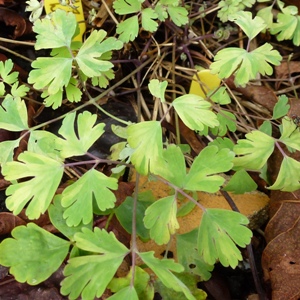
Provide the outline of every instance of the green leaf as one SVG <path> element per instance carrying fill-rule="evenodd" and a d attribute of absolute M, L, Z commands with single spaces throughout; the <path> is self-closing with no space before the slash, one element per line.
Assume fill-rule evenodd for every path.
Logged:
<path fill-rule="evenodd" d="M 126 197 L 125 201 L 115 209 L 115 213 L 118 220 L 122 226 L 127 232 L 131 234 L 132 232 L 132 213 L 134 205 L 133 198 L 131 197 Z M 145 213 L 146 209 L 154 202 L 152 201 L 141 201 L 138 199 L 136 207 L 136 232 L 137 234 L 141 239 L 145 241 L 150 239 L 150 236 L 149 231 L 145 226 L 143 220 Z"/>
<path fill-rule="evenodd" d="M 300 162 L 299 162 L 292 158 L 287 156 L 284 156 L 278 175 L 276 180 L 272 186 L 268 187 L 269 189 L 274 190 L 279 190 L 287 192 L 292 192 L 300 189 Z"/>
<path fill-rule="evenodd" d="M 142 299 L 140 298 L 139 298 L 137 293 L 134 287 L 129 286 L 125 287 L 112 296 L 106 299 L 115 300 L 125 300 L 123 299 L 130 300 L 137 300 Z M 143 299 L 145 299 L 145 298 L 141 298 Z"/>
<path fill-rule="evenodd" d="M 113 7 L 116 13 L 120 15 L 125 15 L 138 12 L 141 10 L 141 2 L 143 1 L 135 0 L 117 0 L 113 2 Z"/>
<path fill-rule="evenodd" d="M 115 75 L 112 69 L 110 69 L 110 70 L 102 72 L 101 71 L 101 76 L 98 76 L 92 77 L 92 83 L 94 86 L 98 86 L 102 88 L 106 88 L 108 85 L 110 80 L 115 78 Z"/>
<path fill-rule="evenodd" d="M 163 150 L 162 156 L 163 158 L 160 164 L 155 165 L 154 171 L 153 173 L 162 177 L 178 187 L 183 187 L 184 182 L 186 175 L 186 166 L 184 157 L 181 150 L 178 146 L 174 145 L 168 145 L 168 148 Z"/>
<path fill-rule="evenodd" d="M 63 215 L 66 209 L 61 205 L 61 201 L 62 195 L 56 195 L 54 198 L 53 202 L 49 207 L 48 211 L 51 223 L 58 229 L 60 233 L 64 235 L 72 241 L 74 241 L 74 234 L 81 231 L 81 229 L 85 227 L 91 230 L 93 225 L 93 221 L 92 221 L 87 224 L 85 224 L 81 223 L 76 226 L 71 227 L 67 225 L 66 219 L 63 218 Z"/>
<path fill-rule="evenodd" d="M 168 13 L 172 21 L 178 26 L 186 25 L 188 22 L 188 12 L 186 8 L 177 6 L 169 5 L 167 8 Z"/>
<path fill-rule="evenodd" d="M 78 82 L 76 79 L 72 77 L 69 82 L 67 86 L 66 87 L 66 91 L 67 99 L 71 102 L 80 102 L 81 100 L 82 93 L 81 91 L 78 87 L 77 88 Z"/>
<path fill-rule="evenodd" d="M 150 93 L 154 96 L 160 99 L 160 100 L 163 104 L 165 101 L 165 91 L 167 87 L 168 83 L 166 80 L 161 82 L 160 81 L 156 79 L 151 79 L 148 85 L 148 86 Z"/>
<path fill-rule="evenodd" d="M 128 143 L 134 151 L 131 157 L 131 162 L 135 165 L 136 169 L 140 174 L 145 175 L 155 170 L 155 164 L 158 164 L 162 156 L 162 130 L 160 122 L 156 121 L 147 121 L 136 124 L 130 125 L 127 130 L 128 138 Z"/>
<path fill-rule="evenodd" d="M 47 156 L 54 159 L 55 160 L 59 161 L 63 161 L 63 159 L 60 154 L 61 147 L 59 143 L 60 139 L 54 134 L 50 132 L 48 132 L 44 130 L 33 130 L 30 135 L 28 142 L 28 146 L 27 151 Z"/>
<path fill-rule="evenodd" d="M 113 64 L 105 59 L 101 59 L 101 55 L 112 50 L 117 50 L 122 49 L 123 43 L 111 37 L 103 41 L 107 34 L 104 30 L 94 30 L 84 43 L 80 49 L 75 59 L 80 69 L 86 76 L 90 77 L 97 76 L 101 76 L 103 72 L 107 72 L 109 70 L 113 68 Z"/>
<path fill-rule="evenodd" d="M 234 268 L 239 264 L 237 263 L 243 259 L 239 249 L 236 246 L 244 247 L 251 242 L 252 231 L 245 226 L 249 223 L 249 220 L 243 215 L 237 212 L 227 210 L 211 208 L 213 209 L 206 209 L 202 216 L 198 233 L 198 249 L 199 253 L 203 258 L 205 262 L 211 265 L 215 264 L 218 259 L 224 267 L 230 266 Z"/>
<path fill-rule="evenodd" d="M 69 57 L 38 57 L 34 62 L 33 60 L 32 67 L 36 69 L 29 72 L 28 83 L 33 84 L 35 89 L 42 89 L 46 87 L 49 95 L 55 94 L 60 91 L 62 91 L 63 87 L 68 85 L 71 77 L 72 65 L 72 60 L 71 56 Z"/>
<path fill-rule="evenodd" d="M 159 245 L 166 244 L 170 241 L 170 236 L 176 233 L 176 230 L 180 227 L 176 217 L 177 211 L 177 204 L 176 197 L 173 195 L 158 200 L 151 205 L 147 208 L 145 213 L 144 222 L 146 228 L 150 229 L 150 237 Z"/>
<path fill-rule="evenodd" d="M 14 151 L 14 149 L 18 147 L 20 142 L 21 138 L 20 138 L 16 140 L 11 140 L 0 142 L 0 164 L 3 165 L 7 162 L 12 161 L 13 161 Z"/>
<path fill-rule="evenodd" d="M 200 300 L 206 300 L 207 298 L 207 294 L 202 290 L 197 287 L 198 281 L 199 281 L 199 277 L 188 273 L 178 273 L 180 274 L 176 274 L 176 277 L 185 284 L 195 298 L 195 299 Z M 160 295 L 161 299 L 168 300 L 185 300 L 187 299 L 183 292 L 177 292 L 172 289 L 167 288 L 158 278 L 154 282 L 154 287 L 156 292 Z"/>
<path fill-rule="evenodd" d="M 293 40 L 294 45 L 299 46 L 300 44 L 300 34 L 299 36 L 300 29 L 300 18 L 297 14 L 297 11 L 295 15 L 282 13 L 278 13 L 277 18 L 277 23 L 274 23 L 271 28 L 271 33 L 278 36 L 276 36 L 278 40 L 278 41 L 287 40 Z"/>
<path fill-rule="evenodd" d="M 97 114 L 92 114 L 88 111 L 84 111 L 83 113 L 78 114 L 77 119 L 77 127 L 75 124 L 76 112 L 71 113 L 67 115 L 64 119 L 61 127 L 58 132 L 64 139 L 59 141 L 62 145 L 61 155 L 66 158 L 67 157 L 84 155 L 87 151 L 94 143 L 104 132 L 104 128 L 105 124 L 102 123 L 95 125 L 97 118 Z M 75 131 L 75 125 L 77 130 Z"/>
<path fill-rule="evenodd" d="M 186 272 L 200 276 L 201 280 L 208 281 L 211 277 L 211 272 L 214 268 L 214 264 L 208 264 L 204 262 L 202 257 L 198 255 L 197 242 L 198 229 L 197 228 L 185 234 L 178 234 L 176 238 L 176 245 L 178 261 L 180 264 L 184 266 Z"/>
<path fill-rule="evenodd" d="M 217 137 L 216 139 L 209 143 L 209 145 L 213 145 L 218 147 L 216 148 L 220 149 L 218 150 L 226 148 L 227 150 L 227 148 L 233 151 L 234 145 L 232 141 L 228 138 L 224 137 L 226 138 Z"/>
<path fill-rule="evenodd" d="M 10 267 L 10 273 L 14 276 L 16 280 L 22 283 L 26 282 L 31 285 L 36 285 L 44 281 L 52 275 L 59 267 L 67 256 L 70 244 L 66 241 L 52 234 L 33 223 L 28 223 L 27 226 L 17 226 L 12 232 L 12 238 L 5 239 L 0 245 L 0 250 L 1 254 L 0 259 L 0 264 L 7 267 Z"/>
<path fill-rule="evenodd" d="M 234 153 L 228 149 L 225 148 L 220 150 L 215 146 L 206 146 L 195 159 L 185 180 L 184 189 L 192 191 L 203 191 L 213 193 L 217 192 L 225 180 L 222 176 L 213 174 L 229 171 L 233 165 L 232 161 L 234 157 Z"/>
<path fill-rule="evenodd" d="M 122 22 L 117 25 L 116 33 L 119 34 L 119 39 L 125 43 L 127 43 L 130 41 L 134 41 L 138 34 L 139 28 L 138 16 L 133 16 L 129 18 Z"/>
<path fill-rule="evenodd" d="M 253 191 L 257 189 L 257 185 L 255 182 L 247 172 L 247 171 L 243 169 L 238 171 L 230 178 L 230 179 L 224 190 L 232 192 L 236 194 L 244 194 L 244 193 Z"/>
<path fill-rule="evenodd" d="M 0 128 L 16 132 L 25 130 L 29 128 L 28 123 L 27 110 L 25 102 L 18 97 L 16 98 L 11 97 L 13 96 L 7 95 L 1 104 L 0 109 Z"/>
<path fill-rule="evenodd" d="M 267 28 L 271 28 L 273 24 L 273 17 L 274 17 L 272 12 L 273 6 L 267 6 L 258 10 L 257 14 L 256 15 L 264 20 L 264 21 L 267 26 Z M 262 32 L 265 32 L 265 30 L 262 30 Z"/>
<path fill-rule="evenodd" d="M 20 85 L 20 87 L 18 82 L 17 82 L 13 84 L 11 88 L 11 93 L 14 98 L 21 97 L 27 96 L 26 95 L 29 90 L 30 90 L 29 87 L 28 87 L 24 85 Z"/>
<path fill-rule="evenodd" d="M 188 300 L 196 300 L 194 296 L 191 293 L 187 286 L 182 283 L 171 271 L 177 272 L 181 272 L 184 270 L 183 266 L 179 264 L 174 262 L 174 260 L 168 259 L 158 259 L 153 256 L 154 251 L 150 251 L 152 252 L 148 252 L 138 253 L 138 254 L 144 262 L 157 276 L 162 282 L 165 286 L 169 288 L 179 292 L 183 292 Z"/>
<path fill-rule="evenodd" d="M 78 25 L 74 13 L 67 13 L 63 10 L 58 9 L 51 13 L 50 18 L 45 18 L 41 20 L 37 20 L 34 24 L 33 31 L 37 33 L 37 37 L 35 45 L 35 50 L 46 49 L 50 49 L 64 47 L 70 47 L 73 36 L 74 37 Z"/>
<path fill-rule="evenodd" d="M 47 108 L 48 107 L 52 106 L 52 109 L 56 109 L 62 105 L 63 95 L 63 91 L 61 90 L 60 89 L 57 93 L 53 94 L 50 95 L 47 90 L 44 90 L 42 94 L 41 95 L 42 98 L 44 98 L 44 104 Z"/>
<path fill-rule="evenodd" d="M 219 125 L 216 115 L 211 111 L 211 104 L 200 96 L 191 94 L 186 94 L 175 99 L 172 104 L 177 113 L 184 123 L 188 127 L 193 130 L 197 130 L 201 131 L 205 128 L 203 126 L 214 127 Z"/>
<path fill-rule="evenodd" d="M 96 227 L 92 231 L 86 228 L 82 228 L 82 232 L 74 235 L 75 242 L 77 247 L 83 250 L 98 253 L 98 255 L 89 255 L 71 258 L 64 270 L 64 274 L 66 277 L 61 284 L 62 285 L 61 290 L 62 295 L 69 295 L 69 299 L 77 299 L 81 293 L 82 300 L 93 299 L 96 297 L 101 297 L 106 288 L 129 251 L 125 246 L 118 241 L 112 232 L 109 233 Z"/>
<path fill-rule="evenodd" d="M 214 74 L 218 74 L 220 78 L 227 78 L 233 74 L 235 74 L 235 78 L 234 82 L 236 85 L 245 86 L 250 80 L 255 79 L 257 74 L 259 73 L 263 75 L 270 75 L 274 72 L 270 64 L 279 65 L 282 58 L 277 50 L 272 50 L 272 46 L 266 42 L 265 44 L 257 48 L 251 52 L 247 52 L 246 50 L 238 48 L 231 48 L 231 47 L 220 50 L 215 57 L 215 61 L 210 65 L 211 71 Z"/>
<path fill-rule="evenodd" d="M 278 101 L 275 105 L 273 109 L 273 114 L 272 119 L 276 120 L 286 115 L 288 112 L 290 108 L 290 106 L 288 103 L 288 99 L 286 95 L 280 95 L 278 99 Z"/>
<path fill-rule="evenodd" d="M 269 120 L 265 120 L 259 127 L 259 131 L 260 131 L 270 136 L 272 135 L 272 125 L 270 121 Z"/>
<path fill-rule="evenodd" d="M 244 168 L 248 169 L 257 170 L 261 169 L 265 164 L 272 153 L 274 149 L 275 142 L 273 138 L 266 134 L 258 130 L 254 130 L 247 134 L 246 135 L 246 139 L 242 139 L 238 140 L 237 144 L 234 148 L 234 152 L 238 155 L 233 160 L 235 168 Z"/>
<path fill-rule="evenodd" d="M 152 300 L 154 296 L 154 289 L 151 283 L 150 282 L 150 275 L 145 271 L 142 268 L 135 266 L 134 281 L 134 287 L 139 299 L 148 300 Z M 127 299 L 129 298 L 125 297 L 121 298 L 119 291 L 121 292 L 124 288 L 129 287 L 131 283 L 131 279 L 133 275 L 132 268 L 131 268 L 127 275 L 125 277 L 117 278 L 113 278 L 109 284 L 108 287 L 111 291 L 115 293 L 117 292 L 117 294 L 109 298 L 110 299 L 117 299 L 122 300 Z"/>
<path fill-rule="evenodd" d="M 68 226 L 78 226 L 80 223 L 87 224 L 91 222 L 93 218 L 93 201 L 95 201 L 96 205 L 100 210 L 105 211 L 106 209 L 113 208 L 116 198 L 114 194 L 110 189 L 116 190 L 118 186 L 116 178 L 110 178 L 95 169 L 90 169 L 75 182 L 63 190 L 61 203 L 66 209 L 63 215 Z"/>
<path fill-rule="evenodd" d="M 235 132 L 237 127 L 236 126 L 236 118 L 234 114 L 230 112 L 225 111 L 220 109 L 220 110 L 217 115 L 217 118 L 219 122 L 219 126 L 211 129 L 211 132 L 216 135 L 223 136 L 227 133 L 228 130 L 232 132 Z"/>
<path fill-rule="evenodd" d="M 12 185 L 7 188 L 6 193 L 8 197 L 6 201 L 7 208 L 12 211 L 15 215 L 19 214 L 26 205 L 26 215 L 31 219 L 36 219 L 47 210 L 52 199 L 59 185 L 63 175 L 64 169 L 61 163 L 47 156 L 26 151 L 20 154 L 18 158 L 18 161 L 8 162 L 2 167 L 2 173 L 7 181 L 14 181 Z M 22 179 L 19 183 L 16 181 Z"/>
<path fill-rule="evenodd" d="M 14 83 L 18 80 L 18 72 L 11 72 L 14 66 L 14 65 L 11 59 L 9 59 L 5 61 L 0 61 L 0 76 L 2 79 L 4 83 L 6 83 L 10 85 Z"/>
<path fill-rule="evenodd" d="M 255 37 L 263 30 L 267 27 L 266 23 L 264 21 L 261 17 L 257 16 L 253 19 L 252 18 L 252 13 L 248 11 L 242 11 L 228 17 L 230 21 L 232 21 L 238 25 L 248 37 L 251 40 Z"/>
<path fill-rule="evenodd" d="M 293 120 L 287 117 L 286 117 L 282 119 L 282 134 L 279 140 L 287 146 L 299 151 L 300 151 L 300 132 L 298 127 L 293 121 Z"/>
<path fill-rule="evenodd" d="M 209 98 L 214 102 L 223 105 L 230 104 L 231 102 L 231 100 L 227 91 L 226 87 L 219 87 L 210 91 L 208 91 L 207 96 Z"/>
<path fill-rule="evenodd" d="M 151 32 L 153 32 L 157 30 L 158 24 L 154 19 L 158 19 L 156 18 L 158 17 L 153 8 L 152 10 L 150 7 L 143 10 L 142 11 L 142 26 L 144 30 Z"/>

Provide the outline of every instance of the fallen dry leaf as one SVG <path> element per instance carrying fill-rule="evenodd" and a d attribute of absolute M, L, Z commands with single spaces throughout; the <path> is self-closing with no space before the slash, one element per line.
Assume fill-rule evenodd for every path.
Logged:
<path fill-rule="evenodd" d="M 13 213 L 5 212 L 0 212 L 0 235 L 2 235 L 9 234 L 15 227 L 26 224 L 26 222 L 19 217 L 12 214 Z"/>
<path fill-rule="evenodd" d="M 300 217 L 298 217 L 292 227 L 286 231 L 281 233 L 270 242 L 265 249 L 262 256 L 262 264 L 265 280 L 270 282 L 272 290 L 272 300 L 298 300 L 300 296 L 300 243 L 299 239 L 300 233 Z"/>
<path fill-rule="evenodd" d="M 22 36 L 23 35 L 28 34 L 32 32 L 32 24 L 28 21 L 26 20 L 16 12 L 12 10 L 5 8 L 1 7 L 0 10 L 0 22 L 4 22 L 6 26 L 10 26 L 15 27 L 14 32 L 12 38 L 15 39 Z"/>
<path fill-rule="evenodd" d="M 297 73 L 299 73 L 300 66 L 300 62 L 298 61 L 283 61 L 279 66 L 275 66 L 276 79 L 286 79 L 292 76 L 292 74 Z M 278 81 L 275 83 L 275 87 L 277 91 L 278 90 L 282 82 L 283 81 Z"/>

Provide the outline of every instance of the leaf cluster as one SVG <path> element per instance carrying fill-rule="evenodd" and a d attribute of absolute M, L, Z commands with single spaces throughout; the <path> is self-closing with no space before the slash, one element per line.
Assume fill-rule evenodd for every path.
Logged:
<path fill-rule="evenodd" d="M 170 195 L 156 200 L 151 193 L 129 197 L 117 208 L 114 191 L 118 188 L 117 176 L 107 176 L 97 169 L 100 159 L 93 158 L 94 165 L 68 184 L 61 192 L 57 194 L 70 158 L 88 154 L 89 148 L 103 135 L 105 124 L 97 122 L 97 115 L 86 111 L 78 113 L 72 111 L 65 116 L 57 134 L 29 127 L 26 104 L 22 99 L 30 89 L 24 85 L 19 85 L 17 73 L 12 71 L 13 63 L 9 60 L 0 64 L 0 95 L 4 97 L 0 107 L 0 129 L 25 133 L 19 139 L 0 142 L 0 162 L 3 175 L 11 184 L 7 189 L 7 208 L 18 215 L 23 209 L 30 220 L 36 219 L 47 211 L 53 225 L 59 230 L 63 237 L 52 234 L 32 223 L 14 229 L 11 238 L 5 239 L 0 245 L 0 263 L 8 267 L 18 281 L 35 285 L 45 280 L 68 258 L 64 272 L 65 278 L 62 283 L 61 293 L 72 299 L 91 299 L 101 297 L 107 287 L 115 294 L 109 299 L 153 299 L 155 288 L 159 288 L 164 295 L 175 295 L 184 299 L 202 299 L 206 296 L 185 282 L 185 273 L 207 280 L 217 260 L 225 266 L 235 267 L 242 258 L 239 247 L 245 247 L 250 241 L 253 232 L 247 228 L 248 220 L 242 214 L 227 210 L 201 207 L 196 195 L 198 191 L 216 193 L 222 188 L 239 194 L 257 188 L 247 171 L 251 169 L 262 173 L 272 153 L 279 143 L 286 145 L 290 151 L 300 151 L 300 130 L 293 120 L 285 116 L 289 109 L 287 96 L 280 97 L 274 109 L 272 119 L 265 122 L 259 130 L 253 130 L 235 144 L 227 138 L 220 138 L 228 132 L 236 130 L 236 116 L 220 107 L 231 103 L 225 87 L 219 87 L 202 95 L 188 94 L 178 97 L 168 104 L 165 96 L 167 81 L 152 80 L 149 84 L 149 92 L 176 113 L 187 127 L 202 134 L 212 133 L 219 136 L 196 156 L 187 171 L 185 157 L 181 147 L 162 140 L 162 127 L 160 121 L 152 120 L 129 125 L 124 129 L 113 128 L 113 132 L 126 140 L 114 146 L 112 158 L 132 165 L 138 173 L 162 181 L 172 189 Z M 79 31 L 74 15 L 57 9 L 50 17 L 35 22 L 34 30 L 37 34 L 36 49 L 52 49 L 50 57 L 39 57 L 33 62 L 28 81 L 35 89 L 42 90 L 46 106 L 57 108 L 65 97 L 72 102 L 80 101 L 83 87 L 88 79 L 94 85 L 105 87 L 113 76 L 111 59 L 112 51 L 122 49 L 123 43 L 134 40 L 141 24 L 142 28 L 151 32 L 157 30 L 158 24 L 169 18 L 178 26 L 186 24 L 188 12 L 185 7 L 180 6 L 181 1 L 161 0 L 152 5 L 141 0 L 116 0 L 113 5 L 115 12 L 120 15 L 134 14 L 118 25 L 117 32 L 121 41 L 111 37 L 107 38 L 105 30 L 93 31 L 84 43 L 72 41 Z M 267 43 L 250 52 L 246 49 L 228 48 L 218 51 L 210 70 L 223 79 L 235 74 L 235 84 L 244 86 L 258 74 L 272 75 L 272 65 L 279 65 L 281 55 Z M 94 215 L 115 215 L 125 230 L 132 234 L 133 211 L 136 224 L 135 232 L 144 240 L 151 239 L 159 245 L 168 243 L 173 235 L 177 234 L 178 263 L 171 259 L 157 259 L 152 252 L 139 252 L 136 248 L 129 249 L 119 241 L 114 234 L 105 229 L 93 228 Z M 233 22 L 241 28 L 250 41 L 269 26 L 262 16 L 253 17 L 249 12 L 240 11 L 252 5 L 254 1 L 225 0 L 219 2 L 219 17 Z M 293 191 L 300 188 L 299 163 L 285 154 L 277 179 L 269 188 L 285 191 Z M 296 38 L 290 34 L 299 30 L 294 8 L 286 7 L 278 0 L 277 4 L 284 16 L 278 16 L 279 23 L 271 29 L 279 38 Z M 153 280 L 142 268 L 133 265 L 129 273 L 124 278 L 113 278 L 126 256 L 131 253 L 137 255 L 155 274 L 157 279 Z M 202 218 L 199 227 L 183 235 L 178 235 L 179 217 L 190 212 L 196 205 L 202 209 Z M 27 149 L 14 160 L 14 151 L 23 137 L 30 133 Z M 278 139 L 272 137 L 271 122 L 282 118 L 281 133 Z M 223 173 L 232 170 L 236 172 L 225 186 Z M 179 210 L 178 203 L 183 196 L 189 200 L 187 205 Z M 120 165 L 115 168 L 114 173 L 122 172 L 124 167 Z M 28 1 L 34 9 L 39 10 L 35 1 Z M 288 24 L 293 29 L 288 33 L 289 29 L 283 23 Z"/>
<path fill-rule="evenodd" d="M 28 81 L 36 90 L 43 90 L 42 96 L 45 100 L 45 105 L 50 106 L 54 109 L 60 107 L 65 96 L 71 102 L 79 102 L 82 96 L 81 87 L 86 80 L 90 78 L 93 85 L 102 87 L 106 87 L 110 79 L 114 78 L 113 69 L 113 65 L 110 61 L 113 50 L 118 50 L 123 47 L 123 43 L 112 37 L 106 38 L 107 33 L 103 30 L 94 30 L 84 43 L 72 41 L 75 36 L 79 34 L 78 24 L 74 14 L 66 12 L 62 10 L 56 10 L 49 18 L 45 18 L 41 20 L 37 20 L 34 24 L 33 30 L 38 34 L 35 49 L 52 49 L 49 57 L 38 57 L 32 64 L 33 70 L 29 73 Z"/>
<path fill-rule="evenodd" d="M 144 8 L 143 5 L 144 0 L 132 0 L 128 1 L 122 0 L 117 0 L 113 2 L 113 8 L 117 14 L 122 15 L 134 14 L 132 17 L 128 17 L 117 25 L 117 29 L 116 31 L 119 35 L 119 39 L 125 43 L 135 40 L 138 34 L 139 30 L 139 23 L 142 29 L 151 32 L 155 32 L 159 26 L 158 21 L 164 22 L 169 16 L 171 21 L 178 26 L 184 25 L 188 23 L 188 10 L 184 7 L 180 6 L 180 1 L 160 0 L 154 5 L 150 5 Z"/>

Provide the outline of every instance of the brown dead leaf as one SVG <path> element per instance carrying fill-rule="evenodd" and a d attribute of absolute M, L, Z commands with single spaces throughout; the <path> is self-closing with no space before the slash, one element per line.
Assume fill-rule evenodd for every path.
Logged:
<path fill-rule="evenodd" d="M 271 112 L 273 111 L 274 106 L 277 102 L 277 97 L 273 90 L 265 86 L 260 86 L 248 84 L 245 88 L 237 87 L 234 85 L 233 81 L 233 77 L 231 77 L 225 81 L 229 88 L 240 93 L 249 101 L 254 102 L 264 107 Z"/>
<path fill-rule="evenodd" d="M 281 233 L 270 242 L 265 249 L 262 256 L 262 264 L 265 280 L 270 281 L 272 289 L 272 300 L 298 300 L 300 296 L 300 242 L 299 238 L 300 234 L 300 217 L 298 217 L 292 227 L 286 231 Z"/>
<path fill-rule="evenodd" d="M 1 212 L 0 215 L 0 235 L 2 235 L 9 234 L 15 227 L 26 224 L 26 222 L 19 217 L 12 214 L 13 213 L 5 212 Z"/>
<path fill-rule="evenodd" d="M 25 34 L 28 34 L 32 32 L 32 24 L 28 21 L 26 20 L 16 12 L 12 10 L 5 8 L 1 7 L 0 10 L 0 22 L 4 22 L 6 26 L 10 26 L 15 27 L 14 32 L 12 38 L 16 39 L 16 38 L 20 37 Z"/>
<path fill-rule="evenodd" d="M 299 73 L 300 67 L 300 62 L 298 61 L 283 61 L 279 66 L 275 66 L 276 78 L 277 79 L 282 79 L 282 80 L 286 79 L 290 77 L 295 73 Z M 282 82 L 283 81 L 277 81 L 275 85 L 276 90 L 278 90 L 279 89 Z"/>
<path fill-rule="evenodd" d="M 300 215 L 300 202 L 296 200 L 291 200 L 287 201 L 283 201 L 274 203 L 271 206 L 272 212 L 275 208 L 277 211 L 271 219 L 266 227 L 265 232 L 265 238 L 268 243 L 274 238 L 280 234 L 292 228 Z"/>

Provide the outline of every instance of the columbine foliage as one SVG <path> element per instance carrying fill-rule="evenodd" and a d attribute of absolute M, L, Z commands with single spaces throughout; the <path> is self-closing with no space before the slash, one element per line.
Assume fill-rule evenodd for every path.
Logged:
<path fill-rule="evenodd" d="M 185 8 L 180 6 L 180 0 L 174 0 L 171 1 L 167 0 L 161 0 L 156 3 L 154 7 L 152 6 L 143 9 L 142 3 L 145 1 L 139 0 L 132 0 L 128 1 L 122 0 L 117 0 L 113 2 L 113 7 L 116 13 L 120 15 L 135 14 L 135 15 L 128 18 L 117 25 L 117 32 L 121 41 L 126 42 L 133 41 L 137 37 L 139 29 L 139 23 L 141 23 L 141 27 L 146 31 L 153 32 L 157 30 L 158 26 L 158 21 L 165 21 L 169 17 L 177 26 L 181 26 L 187 24 L 188 20 L 188 12 Z"/>
<path fill-rule="evenodd" d="M 164 286 L 192 300 L 200 298 L 180 278 L 183 271 L 200 276 L 205 280 L 209 279 L 214 264 L 218 261 L 225 266 L 235 267 L 242 258 L 239 247 L 243 247 L 250 242 L 252 231 L 246 227 L 248 219 L 240 213 L 219 209 L 206 209 L 197 203 L 197 191 L 216 193 L 222 188 L 233 192 L 242 193 L 257 188 L 246 171 L 253 170 L 262 171 L 279 142 L 292 151 L 300 151 L 300 130 L 293 120 L 285 116 L 289 109 L 288 100 L 284 95 L 280 97 L 274 109 L 272 119 L 265 122 L 259 130 L 251 131 L 235 145 L 230 139 L 218 137 L 197 155 L 187 171 L 183 149 L 162 140 L 162 123 L 156 120 L 132 124 L 122 129 L 114 127 L 112 132 L 124 138 L 124 142 L 114 145 L 112 159 L 132 164 L 139 174 L 148 175 L 169 185 L 173 192 L 160 199 L 155 199 L 151 193 L 137 195 L 137 204 L 134 197 L 129 197 L 117 208 L 114 191 L 119 187 L 117 179 L 103 174 L 96 168 L 101 160 L 89 154 L 89 148 L 104 134 L 104 123 L 97 123 L 97 115 L 87 111 L 71 112 L 64 117 L 57 134 L 29 127 L 27 108 L 23 98 L 30 89 L 24 85 L 19 85 L 17 72 L 12 72 L 12 61 L 0 62 L 0 96 L 4 96 L 0 109 L 0 129 L 23 133 L 18 139 L 0 142 L 0 162 L 3 175 L 11 184 L 7 189 L 6 207 L 16 215 L 24 209 L 29 219 L 35 219 L 47 211 L 53 225 L 64 235 L 65 239 L 56 236 L 32 223 L 14 229 L 11 238 L 5 239 L 0 245 L 0 263 L 8 267 L 17 280 L 34 285 L 46 280 L 69 257 L 64 270 L 65 278 L 62 283 L 61 293 L 74 300 L 80 297 L 84 300 L 100 297 L 107 287 L 115 294 L 109 298 L 116 300 L 131 299 L 152 299 L 154 294 L 153 280 L 159 286 Z M 114 76 L 110 60 L 113 50 L 121 49 L 124 42 L 133 41 L 137 35 L 140 27 L 153 33 L 160 23 L 170 19 L 177 27 L 188 23 L 188 12 L 179 0 L 159 0 L 153 4 L 139 0 L 117 0 L 112 4 L 115 12 L 126 17 L 117 27 L 120 40 L 111 37 L 107 38 L 105 30 L 93 31 L 83 43 L 72 41 L 79 31 L 73 14 L 57 10 L 50 17 L 35 21 L 34 30 L 37 34 L 36 49 L 52 49 L 50 57 L 39 57 L 33 62 L 28 81 L 36 90 L 41 90 L 46 106 L 59 107 L 64 97 L 73 102 L 81 101 L 82 87 L 88 79 L 92 85 L 105 87 Z M 201 133 L 223 136 L 229 131 L 236 131 L 236 120 L 234 115 L 221 107 L 231 102 L 225 87 L 215 89 L 202 96 L 189 94 L 178 97 L 169 104 L 165 95 L 168 82 L 155 79 L 149 82 L 149 89 L 154 97 L 176 112 L 186 126 Z M 299 18 L 295 9 L 276 0 L 280 11 L 276 24 L 263 14 L 270 12 L 269 8 L 253 18 L 249 12 L 239 11 L 254 4 L 255 0 L 241 1 L 225 0 L 219 2 L 219 17 L 223 20 L 231 20 L 246 34 L 250 42 L 262 31 L 269 30 L 280 39 L 293 39 L 294 44 L 299 44 Z M 125 230 L 132 234 L 132 210 L 136 215 L 136 233 L 144 240 L 152 239 L 158 244 L 167 244 L 179 228 L 178 217 L 189 213 L 197 205 L 203 210 L 201 222 L 198 228 L 183 235 L 177 235 L 178 261 L 154 258 L 153 252 L 143 252 L 125 247 L 112 232 L 93 227 L 93 214 L 116 216 Z M 227 48 L 217 52 L 211 71 L 223 79 L 235 74 L 235 84 L 244 86 L 258 74 L 272 74 L 272 65 L 278 65 L 281 59 L 280 54 L 267 43 L 254 50 L 235 48 Z M 300 188 L 299 162 L 285 155 L 276 181 L 268 188 L 292 191 Z M 70 182 L 59 195 L 59 189 L 63 176 L 72 156 L 90 155 L 94 166 Z M 135 265 L 125 278 L 113 278 L 125 257 L 133 251 L 156 275 L 158 279 L 153 279 L 144 271 Z M 281 135 L 277 140 L 271 136 L 271 121 L 282 118 Z M 14 160 L 14 150 L 28 133 L 28 148 Z M 222 173 L 234 169 L 235 173 L 226 187 Z M 37 1 L 26 1 L 32 8 L 32 13 L 38 13 L 40 6 Z M 192 200 L 178 210 L 178 202 L 184 196 Z M 124 165 L 112 169 L 117 173 L 124 170 Z M 132 284 L 133 270 L 136 275 Z"/>
<path fill-rule="evenodd" d="M 61 10 L 55 10 L 50 17 L 42 20 L 37 20 L 34 25 L 33 30 L 38 34 L 35 49 L 53 49 L 51 53 L 51 57 L 39 57 L 31 64 L 34 69 L 29 73 L 28 81 L 37 89 L 44 89 L 42 96 L 45 100 L 45 105 L 57 108 L 62 104 L 64 90 L 67 93 L 69 102 L 80 102 L 82 93 L 79 87 L 86 79 L 92 77 L 92 83 L 101 87 L 106 87 L 109 79 L 114 78 L 112 69 L 113 65 L 109 60 L 111 57 L 111 51 L 121 49 L 123 45 L 122 42 L 110 37 L 105 40 L 106 34 L 105 30 L 93 31 L 83 44 L 79 42 L 72 42 L 72 39 L 79 33 L 75 15 Z M 76 74 L 79 75 L 79 80 L 72 76 Z M 77 68 L 75 74 L 73 74 L 73 67 Z"/>

